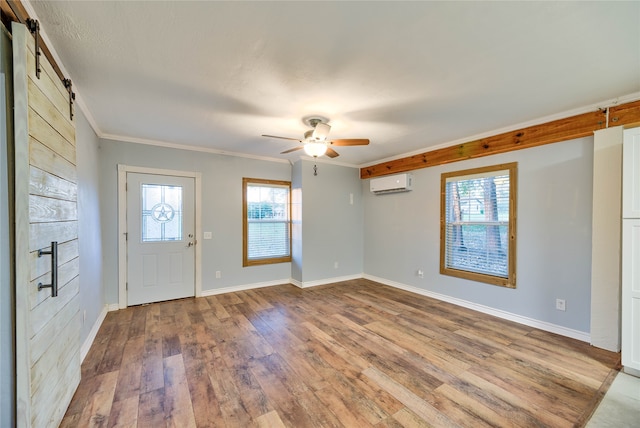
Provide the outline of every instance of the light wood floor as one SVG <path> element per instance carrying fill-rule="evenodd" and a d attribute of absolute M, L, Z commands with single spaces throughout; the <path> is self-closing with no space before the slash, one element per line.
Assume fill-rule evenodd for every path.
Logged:
<path fill-rule="evenodd" d="M 109 313 L 82 367 L 82 380 L 61 426 L 186 427 L 361 427 L 480 426 L 565 427 L 584 425 L 614 377 L 619 361 L 618 354 L 602 351 L 581 342 L 364 280 L 358 280 L 303 290 L 285 285 L 196 299 L 186 299 L 137 307 Z"/>

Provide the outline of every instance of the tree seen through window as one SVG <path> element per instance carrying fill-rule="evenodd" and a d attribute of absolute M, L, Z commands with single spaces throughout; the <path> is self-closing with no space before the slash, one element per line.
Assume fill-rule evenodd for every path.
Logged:
<path fill-rule="evenodd" d="M 515 285 L 515 262 L 514 258 L 515 226 L 515 207 L 510 204 L 515 202 L 515 192 L 511 182 L 515 179 L 515 164 L 443 174 L 443 183 L 441 255 L 441 273 L 510 286 Z"/>

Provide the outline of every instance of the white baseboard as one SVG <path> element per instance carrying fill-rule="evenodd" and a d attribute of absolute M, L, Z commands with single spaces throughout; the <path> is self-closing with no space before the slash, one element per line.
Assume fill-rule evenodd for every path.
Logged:
<path fill-rule="evenodd" d="M 204 297 L 233 292 L 250 290 L 253 289 L 273 286 L 277 285 L 288 284 L 291 280 L 288 278 L 279 280 L 256 283 L 233 286 L 215 289 L 202 290 L 201 296 Z"/>
<path fill-rule="evenodd" d="M 291 284 L 301 288 L 307 288 L 322 285 L 331 284 L 333 283 L 363 278 L 363 274 L 357 274 L 355 275 L 343 276 L 339 277 L 327 278 L 320 280 L 301 282 L 292 278 L 273 281 L 263 282 L 227 287 L 216 289 L 202 290 L 202 295 L 203 297 L 233 292 L 242 291 L 285 284 Z"/>
<path fill-rule="evenodd" d="M 105 318 L 107 314 L 110 310 L 109 308 L 114 305 L 105 305 L 100 313 L 88 335 L 81 347 L 81 363 L 83 362 L 90 349 Z M 117 303 L 116 305 L 115 305 L 117 310 Z"/>
<path fill-rule="evenodd" d="M 439 300 L 487 314 L 525 325 L 579 340 L 585 342 L 590 343 L 590 334 L 550 323 L 526 317 L 516 314 L 460 299 L 411 286 L 393 281 L 365 274 L 364 278 L 396 288 Z"/>
<path fill-rule="evenodd" d="M 109 312 L 114 311 L 116 311 L 120 309 L 118 302 L 113 304 L 109 304 L 107 305 L 108 309 Z"/>
<path fill-rule="evenodd" d="M 640 377 L 640 370 L 639 370 L 625 366 L 623 368 L 623 372 L 630 375 L 637 377 Z"/>
<path fill-rule="evenodd" d="M 291 279 L 290 278 L 290 282 L 300 288 L 308 288 L 317 286 L 324 285 L 351 280 L 364 278 L 364 274 L 358 274 L 352 275 L 338 277 L 328 278 L 312 281 L 305 281 L 301 282 Z"/>

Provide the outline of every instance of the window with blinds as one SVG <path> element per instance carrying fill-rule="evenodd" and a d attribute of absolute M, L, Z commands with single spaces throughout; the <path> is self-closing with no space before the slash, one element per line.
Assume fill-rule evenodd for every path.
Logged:
<path fill-rule="evenodd" d="M 284 181 L 267 180 L 248 178 L 243 178 L 243 266 L 287 262 L 291 262 L 290 182 Z"/>
<path fill-rule="evenodd" d="M 516 198 L 517 162 L 442 174 L 441 181 L 441 253 L 440 273 L 511 288 L 516 286 L 515 262 L 516 234 Z"/>

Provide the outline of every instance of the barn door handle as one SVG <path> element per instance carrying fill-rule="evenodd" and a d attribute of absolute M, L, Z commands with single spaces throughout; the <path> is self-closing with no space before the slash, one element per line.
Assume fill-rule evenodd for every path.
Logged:
<path fill-rule="evenodd" d="M 45 255 L 51 255 L 51 284 L 46 284 L 38 283 L 38 290 L 41 290 L 45 288 L 51 288 L 51 297 L 57 297 L 58 295 L 58 241 L 51 241 L 51 250 L 47 251 L 40 249 L 38 252 L 38 257 Z"/>

